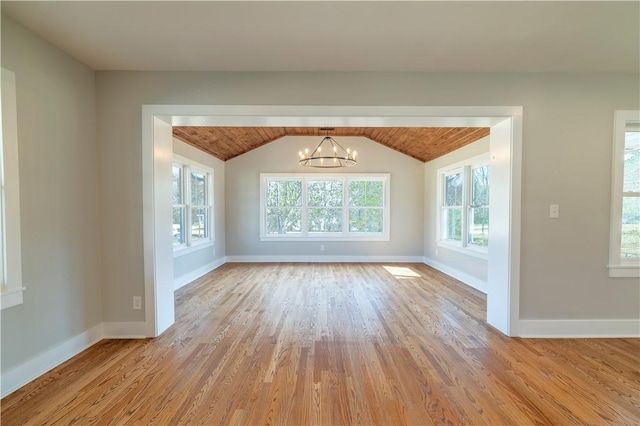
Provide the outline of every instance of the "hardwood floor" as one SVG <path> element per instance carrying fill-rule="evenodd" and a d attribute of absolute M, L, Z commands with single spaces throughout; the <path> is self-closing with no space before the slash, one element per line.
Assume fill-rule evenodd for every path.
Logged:
<path fill-rule="evenodd" d="M 2 400 L 2 425 L 89 424 L 228 424 L 249 425 L 428 424 L 501 425 L 549 424 L 562 425 L 638 425 L 640 418 L 640 339 L 521 339 L 504 337 L 485 323 L 485 296 L 422 264 L 227 264 L 176 292 L 176 324 L 155 340 L 104 340 Z"/>

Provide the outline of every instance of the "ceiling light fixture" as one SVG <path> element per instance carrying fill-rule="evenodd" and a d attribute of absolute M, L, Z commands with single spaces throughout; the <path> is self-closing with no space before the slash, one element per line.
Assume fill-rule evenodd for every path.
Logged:
<path fill-rule="evenodd" d="M 349 148 L 345 149 L 336 140 L 329 136 L 329 132 L 335 130 L 334 128 L 321 128 L 320 131 L 326 131 L 326 135 L 314 150 L 310 154 L 308 149 L 299 152 L 299 163 L 304 166 L 308 167 L 325 168 L 329 168 L 350 167 L 356 165 L 356 151 L 351 152 Z"/>

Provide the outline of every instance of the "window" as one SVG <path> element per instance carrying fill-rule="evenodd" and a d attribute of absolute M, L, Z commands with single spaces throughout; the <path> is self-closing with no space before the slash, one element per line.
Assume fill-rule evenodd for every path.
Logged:
<path fill-rule="evenodd" d="M 21 250 L 18 154 L 17 121 L 16 94 L 15 74 L 3 68 L 1 72 L 2 82 L 1 95 L 2 123 L 2 130 L 0 142 L 0 291 L 2 309 L 21 304 L 23 300 L 22 273 Z"/>
<path fill-rule="evenodd" d="M 609 269 L 609 277 L 640 277 L 640 111 L 616 111 L 614 117 L 615 126 L 614 131 L 613 169 Z"/>
<path fill-rule="evenodd" d="M 351 174 L 345 175 L 327 174 L 304 175 L 300 174 L 261 174 L 261 241 L 321 240 L 389 240 L 389 174 Z"/>
<path fill-rule="evenodd" d="M 213 186 L 212 182 L 213 170 L 185 158 L 174 156 L 174 162 L 172 170 L 173 228 L 173 242 L 174 252 L 181 252 L 185 249 L 213 242 L 212 217 Z"/>
<path fill-rule="evenodd" d="M 467 253 L 479 257 L 486 258 L 489 242 L 489 164 L 488 155 L 483 155 L 438 170 L 438 198 L 439 202 L 438 229 L 438 245 Z"/>

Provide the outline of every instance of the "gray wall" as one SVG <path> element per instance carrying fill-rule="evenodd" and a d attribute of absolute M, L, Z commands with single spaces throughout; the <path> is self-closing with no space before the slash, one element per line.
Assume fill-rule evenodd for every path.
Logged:
<path fill-rule="evenodd" d="M 97 78 L 100 160 L 103 182 L 104 227 L 123 236 L 117 240 L 107 238 L 102 241 L 104 257 L 104 318 L 113 321 L 143 321 L 143 316 L 131 311 L 131 295 L 142 292 L 141 124 L 140 105 L 146 104 L 294 105 L 520 105 L 524 107 L 523 131 L 521 317 L 531 319 L 628 319 L 640 317 L 640 287 L 635 279 L 611 279 L 607 276 L 613 112 L 617 109 L 639 109 L 640 82 L 637 75 L 610 74 L 482 73 L 275 73 L 97 72 Z M 557 220 L 548 220 L 548 204 L 560 204 L 561 217 Z M 237 249 L 229 236 L 227 243 L 228 255 Z M 227 177 L 227 197 L 233 184 Z"/>
<path fill-rule="evenodd" d="M 326 251 L 320 252 L 320 242 L 259 242 L 259 225 L 260 173 L 278 172 L 287 173 L 321 173 L 320 169 L 304 168 L 298 164 L 298 152 L 305 147 L 312 149 L 321 141 L 320 137 L 285 137 L 228 161 L 226 170 L 227 218 L 227 256 L 280 255 L 317 256 L 321 255 L 368 256 L 422 256 L 423 208 L 423 163 L 377 143 L 364 138 L 345 137 L 337 138 L 341 144 L 358 152 L 358 164 L 351 168 L 337 170 L 341 173 L 391 173 L 391 183 L 390 192 L 391 236 L 389 241 L 361 242 L 322 242 Z"/>
<path fill-rule="evenodd" d="M 173 141 L 173 152 L 183 157 L 190 159 L 213 169 L 213 178 L 214 186 L 213 190 L 214 198 L 213 204 L 214 222 L 214 237 L 215 241 L 213 247 L 208 247 L 174 258 L 174 279 L 177 279 L 190 273 L 202 267 L 204 267 L 224 257 L 226 252 L 225 243 L 225 163 L 218 159 L 204 152 L 174 138 Z"/>
<path fill-rule="evenodd" d="M 469 275 L 486 282 L 487 278 L 487 261 L 482 259 L 464 254 L 444 247 L 436 246 L 437 234 L 436 226 L 438 213 L 437 186 L 438 178 L 437 169 L 454 164 L 469 158 L 489 152 L 489 136 L 480 140 L 432 161 L 425 163 L 425 211 L 424 256 Z"/>
<path fill-rule="evenodd" d="M 2 21 L 2 64 L 17 75 L 23 254 L 24 304 L 2 311 L 2 371 L 6 370 L 102 322 L 144 321 L 144 312 L 132 310 L 132 295 L 143 295 L 142 228 L 141 104 L 299 105 L 520 105 L 524 107 L 522 215 L 521 317 L 531 319 L 628 319 L 640 317 L 640 287 L 636 279 L 610 279 L 607 275 L 613 111 L 617 109 L 639 109 L 639 75 L 591 74 L 329 73 L 94 72 L 3 16 Z M 548 204 L 560 204 L 560 219 L 548 220 Z M 226 242 L 229 255 L 241 249 Z M 426 190 L 423 177 L 415 187 Z"/>
<path fill-rule="evenodd" d="M 7 370 L 101 323 L 99 250 L 98 169 L 96 134 L 96 101 L 94 72 L 74 59 L 55 48 L 8 18 L 2 15 L 2 66 L 14 72 L 16 77 L 20 182 L 23 284 L 26 288 L 23 304 L 1 311 L 2 343 L 1 348 L 2 372 Z"/>

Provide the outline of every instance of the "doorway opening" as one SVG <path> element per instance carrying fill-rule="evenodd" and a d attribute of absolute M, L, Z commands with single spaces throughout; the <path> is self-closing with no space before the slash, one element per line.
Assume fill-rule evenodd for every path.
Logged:
<path fill-rule="evenodd" d="M 490 209 L 490 238 L 492 242 L 487 265 L 487 322 L 506 335 L 516 336 L 519 316 L 520 225 L 522 124 L 522 107 L 417 107 L 395 106 L 381 107 L 359 106 L 224 106 L 172 105 L 144 105 L 142 110 L 143 162 L 143 213 L 145 301 L 145 328 L 149 337 L 158 336 L 174 322 L 173 258 L 171 232 L 164 232 L 171 227 L 171 194 L 172 126 L 224 126 L 343 127 L 490 127 L 491 190 Z"/>

